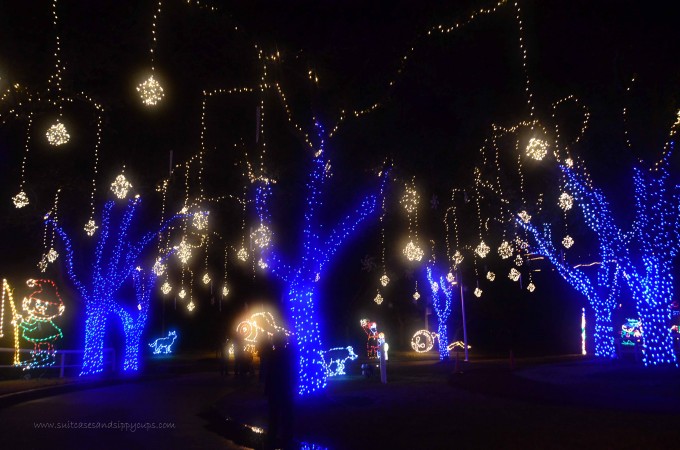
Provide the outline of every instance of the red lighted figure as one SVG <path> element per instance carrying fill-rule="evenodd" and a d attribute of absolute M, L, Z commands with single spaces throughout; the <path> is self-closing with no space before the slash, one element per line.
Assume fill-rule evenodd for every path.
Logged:
<path fill-rule="evenodd" d="M 367 335 L 367 356 L 370 358 L 377 358 L 379 346 L 378 339 L 377 326 L 376 322 L 371 322 L 367 319 L 363 319 L 359 322 Z"/>

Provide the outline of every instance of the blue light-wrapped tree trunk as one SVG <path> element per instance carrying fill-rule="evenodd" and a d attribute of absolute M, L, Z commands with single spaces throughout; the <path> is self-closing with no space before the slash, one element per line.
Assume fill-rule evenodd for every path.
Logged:
<path fill-rule="evenodd" d="M 47 216 L 46 222 L 52 225 L 63 242 L 67 274 L 84 302 L 86 315 L 85 323 L 84 354 L 80 375 L 89 375 L 102 372 L 104 368 L 104 339 L 109 320 L 113 317 L 118 317 L 122 322 L 125 335 L 125 349 L 123 371 L 136 371 L 139 367 L 139 352 L 141 335 L 147 322 L 151 290 L 155 281 L 153 274 L 145 277 L 140 266 L 141 255 L 157 235 L 165 229 L 170 222 L 181 216 L 175 216 L 165 223 L 159 230 L 148 233 L 138 241 L 132 241 L 128 233 L 141 199 L 135 198 L 129 201 L 121 219 L 114 230 L 111 223 L 111 213 L 115 204 L 112 200 L 106 203 L 103 210 L 99 237 L 93 254 L 91 271 L 88 275 L 77 276 L 73 261 L 74 257 L 71 241 L 66 232 Z M 120 289 L 132 278 L 136 289 L 136 301 L 129 308 L 119 296 Z"/>
<path fill-rule="evenodd" d="M 323 331 L 317 313 L 317 305 L 320 300 L 320 295 L 317 284 L 324 274 L 325 267 L 350 236 L 354 234 L 359 226 L 376 212 L 379 198 L 383 190 L 386 174 L 382 172 L 382 183 L 376 193 L 366 195 L 356 210 L 348 214 L 332 228 L 320 223 L 318 216 L 320 207 L 323 206 L 323 194 L 324 182 L 327 177 L 327 160 L 325 156 L 322 141 L 320 149 L 315 153 L 312 163 L 312 169 L 308 181 L 303 226 L 302 248 L 296 262 L 289 265 L 283 263 L 273 244 L 263 248 L 262 257 L 273 273 L 287 285 L 287 304 L 295 333 L 298 361 L 298 395 L 307 395 L 325 388 L 327 377 L 320 352 L 326 349 L 323 343 Z M 271 194 L 271 185 L 269 180 L 261 176 L 257 181 L 255 202 L 261 224 L 271 230 L 271 220 L 268 208 Z"/>
<path fill-rule="evenodd" d="M 432 294 L 432 301 L 438 320 L 438 336 L 440 360 L 446 360 L 449 358 L 448 342 L 448 332 L 447 321 L 450 315 L 453 293 L 453 291 L 445 277 L 445 272 L 439 271 L 434 266 L 427 266 L 426 271 Z"/>

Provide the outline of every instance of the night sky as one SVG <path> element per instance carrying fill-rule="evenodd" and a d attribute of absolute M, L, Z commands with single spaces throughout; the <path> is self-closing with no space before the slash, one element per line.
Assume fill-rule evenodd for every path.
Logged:
<path fill-rule="evenodd" d="M 387 159 L 394 164 L 386 202 L 385 230 L 387 270 L 394 282 L 382 293 L 386 300 L 380 307 L 373 303 L 380 272 L 380 231 L 377 219 L 368 224 L 330 266 L 322 285 L 324 322 L 329 345 L 363 344 L 359 318 L 370 317 L 403 349 L 424 320 L 423 302 L 410 299 L 417 279 L 420 293 L 427 294 L 423 266 L 408 266 L 401 253 L 409 222 L 398 203 L 405 182 L 414 176 L 420 193 L 419 230 L 423 244 L 434 239 L 439 261 L 445 259 L 443 218 L 453 187 L 471 191 L 473 167 L 480 165 L 480 149 L 494 124 L 510 126 L 529 117 L 516 11 L 511 3 L 451 34 L 425 34 L 433 26 L 457 23 L 489 1 L 426 2 L 398 1 L 201 2 L 201 8 L 195 2 L 165 1 L 158 20 L 155 69 L 166 95 L 157 108 L 144 107 L 133 88 L 149 75 L 152 19 L 157 2 L 132 1 L 62 2 L 58 3 L 64 94 L 75 97 L 84 92 L 105 107 L 96 200 L 100 208 L 111 181 L 122 167 L 146 202 L 144 224 L 157 223 L 160 199 L 154 188 L 167 176 L 171 152 L 173 164 L 187 160 L 200 149 L 202 91 L 258 86 L 262 72 L 258 53 L 280 56 L 268 65 L 268 81 L 281 85 L 295 119 L 318 145 L 313 126 L 315 118 L 328 130 L 338 123 L 342 111 L 362 110 L 377 102 L 382 106 L 361 117 L 343 120 L 337 133 L 325 143 L 333 168 L 325 215 L 330 221 L 352 208 L 362 193 L 377 186 L 374 175 Z M 599 186 L 609 195 L 614 211 L 626 219 L 632 197 L 632 165 L 658 159 L 680 104 L 680 41 L 677 37 L 677 19 L 663 2 L 635 1 L 520 1 L 528 73 L 537 120 L 553 124 L 551 104 L 573 93 L 590 111 L 589 129 L 574 150 L 585 162 Z M 73 139 L 57 151 L 45 144 L 44 131 L 57 117 L 56 107 L 27 104 L 20 90 L 0 104 L 1 235 L 3 254 L 0 273 L 14 282 L 39 275 L 35 265 L 42 252 L 42 215 L 50 208 L 56 188 L 62 187 L 59 212 L 65 228 L 80 231 L 88 216 L 96 117 L 82 101 L 64 105 L 64 118 Z M 545 265 L 535 276 L 537 291 L 530 295 L 505 278 L 509 265 L 493 259 L 488 262 L 500 279 L 493 285 L 480 281 L 486 293 L 480 300 L 472 296 L 475 281 L 470 253 L 463 271 L 470 343 L 482 351 L 504 353 L 511 346 L 525 353 L 577 353 L 581 309 L 587 302 Z M 243 195 L 245 159 L 258 162 L 263 144 L 255 142 L 258 93 L 210 97 L 206 111 L 204 188 L 208 196 Z M 1 3 L 0 8 L 0 90 L 15 82 L 32 92 L 45 92 L 54 69 L 55 32 L 49 0 Z M 282 248 L 294 249 L 301 233 L 302 195 L 312 153 L 290 124 L 275 89 L 264 94 L 267 173 L 276 179 L 273 214 Z M 219 312 L 206 288 L 195 286 L 197 310 L 189 315 L 181 305 L 154 303 L 148 333 L 159 334 L 162 324 L 185 330 L 184 347 L 214 345 L 244 306 L 280 301 L 283 286 L 245 266 L 229 265 L 232 293 Z M 224 201 L 211 210 L 211 224 L 231 246 L 240 242 L 242 213 L 238 203 Z M 35 114 L 24 187 L 32 204 L 18 211 L 9 200 L 17 193 L 28 111 Z M 461 206 L 461 240 L 471 246 L 477 232 L 477 219 L 471 205 Z M 558 120 L 565 136 L 575 135 L 581 122 L 577 110 L 566 107 Z M 77 346 L 82 305 L 68 300 L 72 345 Z M 169 201 L 178 210 L 183 198 L 183 173 L 172 176 Z M 224 244 L 208 255 L 213 278 L 220 279 Z M 551 191 L 554 174 L 546 170 L 528 178 Z M 571 234 L 587 242 L 591 238 L 575 216 Z M 460 312 L 452 313 L 451 340 L 460 339 Z M 47 271 L 69 292 L 67 281 L 58 264 Z M 592 262 L 587 251 L 575 250 L 573 262 Z M 371 273 L 361 268 L 366 256 L 378 265 Z M 625 305 L 630 295 L 624 288 L 621 301 Z M 248 212 L 249 223 L 255 223 L 252 207 Z M 429 204 L 434 195 L 439 203 L 436 209 Z M 190 179 L 196 194 L 196 173 Z"/>

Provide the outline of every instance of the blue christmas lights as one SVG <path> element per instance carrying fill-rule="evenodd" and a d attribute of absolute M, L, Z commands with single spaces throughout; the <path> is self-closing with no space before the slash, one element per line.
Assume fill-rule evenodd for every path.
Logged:
<path fill-rule="evenodd" d="M 172 346 L 177 339 L 177 335 L 176 331 L 170 331 L 166 337 L 158 338 L 152 342 L 148 344 L 153 350 L 153 354 L 167 354 L 172 353 Z"/>
<path fill-rule="evenodd" d="M 447 360 L 449 357 L 448 340 L 447 321 L 451 313 L 451 308 L 453 292 L 446 278 L 446 274 L 449 270 L 438 271 L 434 266 L 427 266 L 426 271 L 432 294 L 432 303 L 438 318 L 438 326 L 439 354 L 440 360 Z"/>
<path fill-rule="evenodd" d="M 86 314 L 83 362 L 80 375 L 89 375 L 103 372 L 104 339 L 108 319 L 115 315 L 121 320 L 125 335 L 124 371 L 135 371 L 139 369 L 139 354 L 140 340 L 147 321 L 151 292 L 155 279 L 152 270 L 147 276 L 138 264 L 142 253 L 159 233 L 166 229 L 170 223 L 183 215 L 177 215 L 168 220 L 159 230 L 148 233 L 134 244 L 128 235 L 131 224 L 141 200 L 137 197 L 130 200 L 116 231 L 111 229 L 111 212 L 115 203 L 111 200 L 105 204 L 102 214 L 99 240 L 96 244 L 90 277 L 79 277 L 75 272 L 73 262 L 73 248 L 68 235 L 47 214 L 46 222 L 52 225 L 63 242 L 67 272 L 70 279 L 84 301 Z M 131 278 L 135 286 L 136 302 L 132 307 L 125 307 L 116 296 L 125 282 Z"/>
<path fill-rule="evenodd" d="M 680 242 L 680 186 L 672 185 L 669 179 L 668 167 L 673 150 L 674 142 L 670 142 L 670 148 L 657 168 L 646 171 L 636 168 L 634 174 L 636 218 L 633 225 L 632 238 L 632 251 L 626 250 L 626 254 L 622 256 L 624 276 L 633 294 L 642 326 L 643 349 L 643 361 L 646 366 L 668 365 L 677 366 L 677 357 L 674 352 L 671 331 L 671 304 L 674 298 L 673 275 L 673 260 L 677 255 Z"/>
<path fill-rule="evenodd" d="M 298 371 L 298 395 L 307 395 L 325 388 L 327 375 L 320 352 L 324 350 L 321 325 L 317 315 L 318 283 L 328 263 L 350 236 L 355 233 L 359 225 L 376 212 L 379 197 L 382 193 L 386 178 L 384 172 L 379 194 L 369 194 L 362 200 L 358 209 L 347 215 L 329 233 L 324 230 L 331 228 L 319 223 L 318 212 L 323 205 L 322 192 L 327 174 L 327 161 L 324 154 L 324 143 L 322 139 L 320 149 L 315 153 L 312 163 L 312 168 L 307 185 L 306 205 L 303 222 L 302 253 L 297 264 L 286 265 L 278 255 L 273 244 L 262 250 L 262 257 L 275 275 L 287 284 L 287 301 L 297 343 Z M 268 207 L 271 190 L 269 180 L 261 178 L 256 181 L 255 203 L 260 222 L 271 230 L 271 220 Z M 321 127 L 317 124 L 320 137 L 323 133 Z"/>
<path fill-rule="evenodd" d="M 359 357 L 354 353 L 352 345 L 345 347 L 340 347 L 332 348 L 326 351 L 320 351 L 320 353 L 326 373 L 327 377 L 332 377 L 342 375 L 346 375 L 345 366 L 346 362 L 355 360 Z"/>

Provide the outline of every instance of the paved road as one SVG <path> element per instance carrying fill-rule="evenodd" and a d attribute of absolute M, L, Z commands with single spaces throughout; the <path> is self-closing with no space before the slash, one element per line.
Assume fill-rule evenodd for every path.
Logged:
<path fill-rule="evenodd" d="M 205 419 L 215 401 L 229 393 L 231 389 L 222 377 L 213 373 L 200 373 L 164 379 L 132 382 L 94 389 L 89 389 L 57 395 L 17 404 L 0 410 L 0 449 L 53 449 L 57 448 L 120 449 L 244 449 L 211 430 L 210 421 Z M 132 428 L 152 424 L 158 427 L 168 425 L 172 428 L 154 429 Z M 119 426 L 114 428 L 87 429 L 82 426 Z M 50 429 L 36 428 L 39 426 L 54 426 Z"/>

